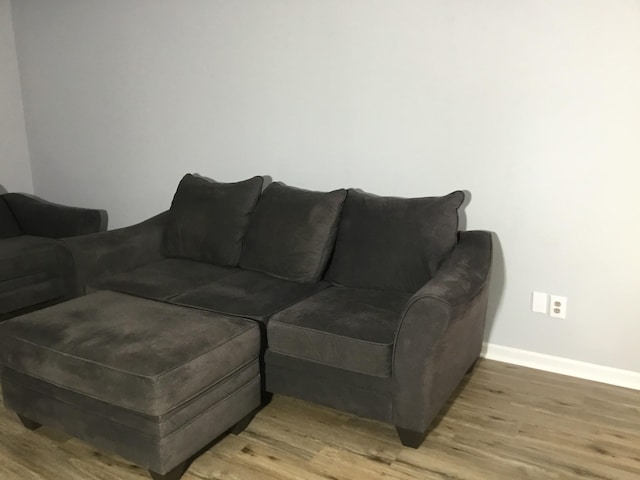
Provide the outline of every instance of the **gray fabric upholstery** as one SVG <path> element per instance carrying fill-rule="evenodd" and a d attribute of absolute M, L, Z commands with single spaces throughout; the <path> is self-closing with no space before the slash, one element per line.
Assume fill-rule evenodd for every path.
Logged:
<path fill-rule="evenodd" d="M 268 325 L 269 347 L 265 355 L 266 388 L 270 392 L 291 395 L 368 417 L 393 423 L 399 428 L 416 432 L 425 432 L 480 353 L 487 305 L 492 242 L 489 232 L 461 232 L 455 248 L 442 264 L 434 277 L 417 291 L 406 303 L 400 316 L 393 342 L 390 378 L 356 373 L 351 365 L 323 362 L 327 358 L 332 358 L 334 352 L 329 349 L 326 355 L 317 355 L 317 345 L 309 347 L 306 336 L 315 337 L 316 331 L 301 335 L 278 320 L 291 317 L 294 323 L 312 322 L 316 313 L 306 313 L 303 307 L 313 302 L 326 311 L 332 307 L 322 306 L 324 296 L 330 296 L 335 287 L 326 290 L 274 316 Z M 327 328 L 318 315 L 316 321 L 325 336 Z M 350 355 L 343 344 L 337 354 Z M 325 315 L 325 320 L 331 324 L 331 315 Z M 368 355 L 368 359 L 375 361 L 375 356 Z"/>
<path fill-rule="evenodd" d="M 176 304 L 204 309 L 223 314 L 244 317 L 265 322 L 275 313 L 328 287 L 328 283 L 322 282 L 303 284 L 283 280 L 258 272 L 240 271 L 230 276 L 173 298 L 171 302 Z"/>
<path fill-rule="evenodd" d="M 260 349 L 260 333 L 256 324 L 250 320 L 226 317 L 214 313 L 184 308 L 113 292 L 98 292 L 0 324 L 0 363 L 14 370 L 112 404 L 147 415 L 159 415 L 199 394 L 206 388 L 231 372 L 256 359 Z"/>
<path fill-rule="evenodd" d="M 18 387 L 29 389 L 36 395 L 53 398 L 62 402 L 67 403 L 104 419 L 129 426 L 142 434 L 157 437 L 166 437 L 213 405 L 224 399 L 243 386 L 259 378 L 260 370 L 257 358 L 209 386 L 198 395 L 181 404 L 174 405 L 172 409 L 158 415 L 148 415 L 111 404 L 99 399 L 90 397 L 38 379 L 34 377 L 18 372 L 10 368 L 5 368 L 2 373 L 2 382 L 8 382 Z"/>
<path fill-rule="evenodd" d="M 0 242 L 0 282 L 2 282 L 27 275 L 44 272 L 50 272 L 54 276 L 57 271 L 59 251 L 65 252 L 64 248 L 61 244 L 54 240 L 46 238 L 21 235 L 21 236 L 4 239 Z"/>
<path fill-rule="evenodd" d="M 330 192 L 316 192 L 289 187 L 278 183 L 273 183 L 265 190 L 258 203 L 251 219 L 240 261 L 240 266 L 245 269 L 260 271 L 282 279 L 303 283 L 318 281 L 322 277 L 334 245 L 338 222 L 346 193 L 343 189 Z"/>
<path fill-rule="evenodd" d="M 171 207 L 164 239 L 164 252 L 166 256 L 197 260 L 223 266 L 236 266 L 239 260 L 242 244 L 251 215 L 262 190 L 263 177 L 255 177 L 238 183 L 218 183 L 188 174 L 183 177 L 177 189 Z"/>
<path fill-rule="evenodd" d="M 30 419 L 52 428 L 58 428 L 99 448 L 114 452 L 135 463 L 163 475 L 192 456 L 260 405 L 260 386 L 259 377 L 255 377 L 250 382 L 240 386 L 216 403 L 212 404 L 188 421 L 178 424 L 172 432 L 165 436 L 150 435 L 139 430 L 134 426 L 111 419 L 101 408 L 101 404 L 89 398 L 84 398 L 81 406 L 44 394 L 25 385 L 2 379 L 2 387 L 5 406 Z M 129 412 L 120 411 L 124 415 L 129 415 Z"/>
<path fill-rule="evenodd" d="M 12 237 L 23 234 L 12 212 L 2 196 L 0 196 L 0 239 Z"/>
<path fill-rule="evenodd" d="M 478 357 L 481 351 L 488 296 L 488 282 L 491 263 L 492 240 L 488 231 L 461 232 L 457 246 L 432 280 L 424 286 L 411 298 L 403 315 L 395 343 L 393 365 L 394 425 L 417 432 L 425 431 L 461 380 L 468 369 Z"/>
<path fill-rule="evenodd" d="M 332 287 L 290 307 L 273 316 L 267 327 L 267 333 L 270 351 L 347 370 L 374 376 L 387 377 L 391 375 L 392 367 L 391 362 L 396 331 L 404 308 L 411 295 L 399 292 Z"/>
<path fill-rule="evenodd" d="M 14 215 L 23 233 L 29 235 L 53 238 L 61 238 L 87 234 L 106 230 L 107 225 L 107 213 L 103 210 L 73 207 L 51 203 L 33 196 L 16 193 L 7 193 L 2 196 Z"/>
<path fill-rule="evenodd" d="M 455 246 L 458 223 L 457 211 L 464 199 L 464 193 L 457 191 L 443 197 L 412 198 L 378 197 L 353 190 L 349 190 L 342 214 L 333 257 L 325 278 L 335 284 L 351 287 L 401 291 L 413 294 L 435 274 L 440 264 Z"/>
<path fill-rule="evenodd" d="M 65 245 L 55 239 L 62 237 L 97 232 L 106 228 L 106 211 L 68 207 L 47 202 L 34 197 L 15 193 L 0 195 L 0 321 L 69 298 L 77 294 L 78 284 L 74 269 L 73 258 Z"/>
<path fill-rule="evenodd" d="M 144 265 L 159 261 L 165 258 L 162 252 L 162 241 L 168 215 L 168 211 L 157 215 L 138 224 L 110 231 L 70 238 L 62 240 L 72 253 L 74 260 L 78 282 L 77 293 L 82 295 L 87 289 L 87 285 L 97 284 L 100 279 L 120 273 L 130 271 Z"/>
<path fill-rule="evenodd" d="M 173 297 L 230 275 L 239 270 L 195 261 L 182 259 L 166 259 L 145 265 L 134 270 L 98 279 L 91 287 L 97 290 L 112 290 L 146 298 L 161 300 L 167 300 Z"/>
<path fill-rule="evenodd" d="M 13 385 L 17 388 L 27 389 L 31 391 L 33 396 L 39 396 L 43 398 L 52 398 L 74 406 L 109 421 L 128 426 L 142 434 L 159 438 L 168 436 L 187 423 L 191 421 L 211 406 L 223 400 L 237 390 L 259 378 L 260 373 L 258 360 L 254 359 L 240 368 L 228 373 L 225 377 L 213 383 L 196 396 L 184 402 L 175 405 L 169 410 L 158 415 L 149 415 L 120 407 L 97 398 L 93 398 L 16 371 L 9 368 L 2 369 L 2 381 Z"/>
<path fill-rule="evenodd" d="M 166 472 L 259 405 L 261 380 L 269 392 L 292 395 L 393 424 L 401 431 L 424 433 L 480 352 L 487 305 L 492 238 L 488 232 L 462 232 L 457 239 L 457 211 L 465 196 L 460 192 L 437 198 L 404 199 L 381 197 L 350 191 L 346 203 L 344 189 L 322 194 L 273 184 L 260 196 L 251 197 L 261 179 L 224 186 L 187 175 L 180 184 L 171 211 L 129 228 L 64 240 L 78 270 L 78 292 L 87 285 L 110 289 L 0 324 L 0 361 L 5 365 L 2 381 L 7 406 L 38 422 L 60 428 L 159 472 Z M 4 286 L 16 287 L 21 280 L 10 278 Z M 255 375 L 263 367 L 267 377 Z"/>
<path fill-rule="evenodd" d="M 71 256 L 66 248 L 60 242 L 47 238 L 22 235 L 0 240 L 0 316 L 31 306 L 56 299 L 62 299 L 71 295 L 75 282 Z"/>
<path fill-rule="evenodd" d="M 392 395 L 392 379 L 388 377 L 376 377 L 280 354 L 268 349 L 265 354 L 266 388 L 269 392 L 292 396 L 365 417 L 387 422 L 393 422 Z"/>

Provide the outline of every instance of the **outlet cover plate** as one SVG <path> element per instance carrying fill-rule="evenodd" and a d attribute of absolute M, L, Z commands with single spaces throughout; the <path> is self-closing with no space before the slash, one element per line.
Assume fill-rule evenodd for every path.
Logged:
<path fill-rule="evenodd" d="M 550 309 L 549 316 L 556 318 L 566 319 L 567 309 L 567 297 L 560 296 L 554 295 L 550 295 Z"/>
<path fill-rule="evenodd" d="M 547 314 L 548 302 L 548 294 L 541 292 L 536 292 L 534 291 L 532 295 L 532 311 L 538 313 Z"/>

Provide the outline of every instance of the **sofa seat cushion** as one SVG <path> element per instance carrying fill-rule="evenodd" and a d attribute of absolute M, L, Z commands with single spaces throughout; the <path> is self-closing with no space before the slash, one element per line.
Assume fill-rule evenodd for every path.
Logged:
<path fill-rule="evenodd" d="M 26 307 L 69 295 L 72 287 L 73 264 L 71 256 L 67 249 L 58 241 L 46 238 L 22 235 L 14 237 L 0 239 L 0 315 Z"/>
<path fill-rule="evenodd" d="M 317 192 L 305 190 L 274 183 L 265 190 L 257 205 L 248 229 L 240 261 L 240 268 L 263 272 L 282 279 L 304 283 L 317 281 L 321 279 L 334 246 L 341 209 L 346 196 L 346 191 L 342 189 L 331 192 Z"/>
<path fill-rule="evenodd" d="M 188 174 L 183 177 L 173 199 L 164 236 L 164 254 L 169 257 L 183 258 L 202 261 L 222 266 L 236 266 L 240 256 L 242 244 L 251 215 L 262 190 L 263 177 L 256 177 L 236 183 L 220 183 Z"/>
<path fill-rule="evenodd" d="M 145 415 L 159 416 L 188 401 L 233 372 L 256 360 L 260 350 L 260 332 L 255 323 L 245 319 L 228 317 L 210 312 L 185 308 L 114 292 L 102 291 L 4 322 L 0 326 L 0 363 L 10 369 L 80 394 Z"/>
<path fill-rule="evenodd" d="M 190 290 L 227 276 L 239 270 L 236 269 L 216 266 L 211 264 L 181 259 L 166 259 L 137 268 L 132 271 L 109 276 L 98 280 L 91 287 L 98 290 L 103 289 L 112 290 L 146 298 L 161 300 L 166 300 Z"/>
<path fill-rule="evenodd" d="M 414 293 L 431 279 L 443 260 L 453 249 L 457 241 L 458 215 L 457 211 L 464 199 L 464 192 L 458 191 L 442 197 L 409 198 L 379 197 L 354 190 L 349 190 L 342 214 L 333 257 L 325 278 L 334 284 L 350 287 L 400 291 Z"/>
<path fill-rule="evenodd" d="M 350 371 L 381 377 L 390 377 L 395 335 L 403 309 L 411 295 L 400 292 L 335 287 L 331 287 L 292 306 L 273 316 L 267 327 L 270 351 L 277 353 Z"/>
<path fill-rule="evenodd" d="M 245 271 L 240 271 L 219 281 L 211 283 L 172 299 L 171 303 L 204 309 L 228 315 L 239 316 L 266 322 L 274 314 L 328 287 L 328 283 L 322 282 L 303 284 L 281 280 L 259 272 Z"/>

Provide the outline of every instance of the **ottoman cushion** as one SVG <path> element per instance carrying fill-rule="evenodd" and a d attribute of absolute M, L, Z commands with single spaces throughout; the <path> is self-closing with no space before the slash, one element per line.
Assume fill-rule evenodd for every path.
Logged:
<path fill-rule="evenodd" d="M 226 317 L 216 313 L 185 308 L 114 292 L 103 291 L 4 322 L 0 327 L 0 360 L 3 365 L 13 370 L 101 401 L 147 415 L 158 416 L 198 395 L 211 385 L 256 359 L 260 350 L 260 333 L 256 324 L 248 319 Z"/>

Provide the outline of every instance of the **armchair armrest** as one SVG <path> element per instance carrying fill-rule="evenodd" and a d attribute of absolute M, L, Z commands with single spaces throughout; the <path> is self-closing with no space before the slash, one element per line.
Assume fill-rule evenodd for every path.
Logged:
<path fill-rule="evenodd" d="M 491 233 L 482 231 L 460 232 L 458 244 L 433 278 L 411 297 L 406 306 L 395 339 L 392 371 L 393 379 L 393 411 L 394 421 L 403 442 L 410 446 L 421 443 L 430 424 L 480 354 L 486 315 L 492 247 Z"/>
<path fill-rule="evenodd" d="M 128 271 L 145 264 L 163 259 L 162 246 L 164 229 L 168 216 L 168 211 L 134 225 L 105 232 L 62 239 L 72 253 L 76 269 L 78 284 L 77 288 L 78 294 L 85 293 L 87 285 L 104 276 Z"/>
<path fill-rule="evenodd" d="M 53 203 L 34 197 L 17 193 L 9 193 L 2 196 L 5 200 L 15 217 L 23 233 L 29 235 L 53 238 L 60 238 L 87 234 L 104 231 L 107 225 L 107 216 L 106 211 L 102 210 L 73 207 Z"/>

